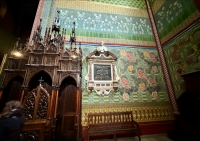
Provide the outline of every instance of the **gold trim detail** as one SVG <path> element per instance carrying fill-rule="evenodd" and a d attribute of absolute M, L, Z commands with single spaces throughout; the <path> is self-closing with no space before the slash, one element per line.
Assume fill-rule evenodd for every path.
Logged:
<path fill-rule="evenodd" d="M 7 59 L 7 54 L 4 54 L 1 64 L 0 69 L 0 74 L 1 76 L 2 72 L 4 66 Z"/>
<path fill-rule="evenodd" d="M 94 3 L 107 5 L 120 7 L 125 8 L 138 9 L 145 9 L 145 4 L 144 2 L 144 7 L 136 7 L 126 6 L 122 5 L 124 6 L 117 4 L 111 4 L 105 3 L 100 1 L 100 2 L 89 0 L 79 0 L 82 1 L 86 1 Z"/>
<path fill-rule="evenodd" d="M 169 120 L 174 120 L 174 118 L 171 107 L 169 102 L 159 102 L 155 103 L 147 103 L 149 104 L 143 103 L 119 103 L 101 104 L 90 104 L 82 105 L 82 126 L 87 126 L 87 114 L 89 113 L 112 112 L 131 111 L 133 112 L 133 117 L 135 121 L 140 122 L 160 121 Z"/>
<path fill-rule="evenodd" d="M 192 14 L 180 24 L 176 27 L 164 37 L 161 39 L 161 43 L 163 44 L 164 43 L 174 36 L 182 30 L 192 23 L 200 17 L 200 11 L 197 10 Z"/>
<path fill-rule="evenodd" d="M 146 9 L 142 9 L 136 8 L 126 7 L 114 5 L 105 4 L 101 3 L 92 2 L 84 1 L 85 0 L 80 1 L 74 0 L 75 1 L 67 0 L 57 0 L 55 6 L 55 7 L 60 8 L 68 8 L 80 10 L 92 11 L 96 12 L 109 13 L 114 14 L 125 15 L 139 17 L 143 17 L 148 18 L 148 15 Z"/>
<path fill-rule="evenodd" d="M 86 42 L 91 43 L 89 42 L 96 43 L 101 43 L 99 42 L 104 41 L 106 45 L 107 44 L 122 44 L 126 45 L 141 46 L 147 46 L 156 47 L 155 42 L 151 41 L 147 41 L 133 40 L 116 39 L 106 38 L 101 38 L 91 37 L 77 36 L 77 42 Z M 66 39 L 70 38 L 69 37 L 69 36 L 70 35 L 66 36 Z"/>
<path fill-rule="evenodd" d="M 166 0 L 155 0 L 154 4 L 153 2 L 152 11 L 154 15 L 157 11 L 158 11 L 165 1 Z"/>

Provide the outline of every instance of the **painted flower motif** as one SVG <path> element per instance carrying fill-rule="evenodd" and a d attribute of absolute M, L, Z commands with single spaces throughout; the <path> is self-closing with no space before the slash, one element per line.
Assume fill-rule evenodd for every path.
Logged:
<path fill-rule="evenodd" d="M 152 62 L 156 63 L 157 61 L 157 60 L 154 54 L 150 54 L 150 58 Z"/>
<path fill-rule="evenodd" d="M 131 53 L 126 53 L 126 56 L 129 61 L 134 62 L 134 61 L 133 57 Z"/>
<path fill-rule="evenodd" d="M 159 71 L 158 70 L 157 66 L 152 66 L 153 73 L 154 71 L 155 73 Z"/>
<path fill-rule="evenodd" d="M 157 99 L 158 95 L 159 94 L 155 91 L 154 93 L 153 91 L 151 95 L 153 100 Z"/>
<path fill-rule="evenodd" d="M 140 83 L 139 86 L 139 87 L 143 92 L 146 88 L 146 87 L 144 83 Z"/>
<path fill-rule="evenodd" d="M 125 101 L 129 100 L 129 94 L 127 93 L 123 93 L 123 98 Z"/>
<path fill-rule="evenodd" d="M 151 87 L 153 87 L 157 86 L 157 82 L 152 78 L 150 76 L 147 80 Z"/>
<path fill-rule="evenodd" d="M 129 64 L 128 69 L 131 73 L 134 69 L 135 68 L 131 65 L 130 66 Z"/>
<path fill-rule="evenodd" d="M 139 78 L 146 79 L 145 75 L 142 69 L 137 69 L 137 74 Z"/>
<path fill-rule="evenodd" d="M 121 50 L 120 53 L 120 55 L 125 57 L 126 56 L 126 52 L 123 50 Z"/>
<path fill-rule="evenodd" d="M 149 57 L 149 53 L 145 51 L 143 53 L 144 57 L 150 58 Z"/>
<path fill-rule="evenodd" d="M 122 87 L 127 88 L 125 89 L 130 89 L 130 87 L 127 79 L 125 78 L 121 78 L 120 81 L 122 85 Z"/>

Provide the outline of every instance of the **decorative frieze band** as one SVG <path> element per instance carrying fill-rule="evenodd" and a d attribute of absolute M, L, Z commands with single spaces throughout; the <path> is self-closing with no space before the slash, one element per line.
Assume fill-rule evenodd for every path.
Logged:
<path fill-rule="evenodd" d="M 140 122 L 160 121 L 167 120 L 172 120 L 174 119 L 172 110 L 169 102 L 158 102 L 156 103 L 121 103 L 99 104 L 92 104 L 82 105 L 82 124 L 83 126 L 87 126 L 87 114 L 90 113 L 91 113 L 112 112 L 133 111 L 133 117 L 135 121 Z"/>
<path fill-rule="evenodd" d="M 101 3 L 92 2 L 84 1 L 76 0 L 78 1 L 64 0 L 57 0 L 55 6 L 61 8 L 68 8 L 82 10 L 93 11 L 97 12 L 110 13 L 115 14 L 126 15 L 140 17 L 148 17 L 147 11 L 144 9 L 135 8 L 131 7 L 128 7 L 113 5 Z"/>
<path fill-rule="evenodd" d="M 87 42 L 92 43 L 90 42 L 94 43 L 98 43 L 102 41 L 103 41 L 107 44 L 122 44 L 127 45 L 142 46 L 147 46 L 156 47 L 155 42 L 153 41 L 147 41 L 133 40 L 117 39 L 107 38 L 103 38 L 91 37 L 77 36 L 78 40 L 78 42 Z M 68 38 L 68 36 L 65 37 Z"/>

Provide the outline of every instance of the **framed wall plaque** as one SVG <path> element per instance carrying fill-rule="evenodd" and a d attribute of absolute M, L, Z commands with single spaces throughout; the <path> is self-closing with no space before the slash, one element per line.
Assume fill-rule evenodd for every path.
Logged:
<path fill-rule="evenodd" d="M 116 63 L 117 57 L 112 53 L 108 51 L 101 51 L 95 50 L 87 56 L 88 66 L 88 73 L 85 78 L 87 81 L 87 87 L 89 91 L 94 91 L 99 95 L 107 95 L 113 90 L 118 90 L 118 80 L 120 79 L 118 75 L 117 74 L 116 67 Z"/>
<path fill-rule="evenodd" d="M 112 75 L 113 71 L 112 73 L 112 65 L 110 64 L 93 64 L 93 80 L 96 81 L 111 81 L 113 80 Z"/>

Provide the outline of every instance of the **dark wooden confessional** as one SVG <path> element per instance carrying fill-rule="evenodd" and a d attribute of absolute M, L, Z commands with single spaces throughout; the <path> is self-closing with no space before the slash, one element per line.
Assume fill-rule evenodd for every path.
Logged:
<path fill-rule="evenodd" d="M 59 140 L 60 137 L 63 141 L 66 139 L 69 141 L 81 140 L 81 76 L 82 52 L 80 47 L 76 49 L 75 23 L 73 23 L 72 33 L 70 36 L 69 47 L 65 49 L 65 38 L 66 30 L 63 28 L 60 34 L 59 15 L 59 10 L 58 12 L 58 16 L 53 25 L 52 29 L 47 27 L 44 38 L 41 37 L 41 22 L 34 34 L 30 46 L 27 42 L 24 46 L 18 40 L 14 46 L 13 52 L 9 58 L 7 67 L 5 70 L 6 74 L 3 83 L 3 87 L 1 101 L 1 110 L 7 101 L 14 100 L 19 100 L 23 103 L 24 109 L 24 113 L 27 119 L 24 126 L 22 136 L 21 135 L 23 141 L 42 141 Z"/>

